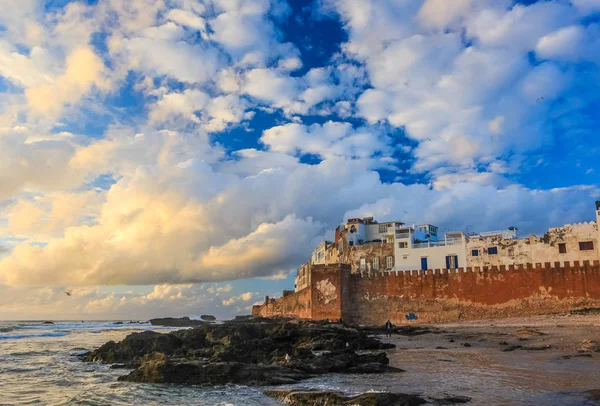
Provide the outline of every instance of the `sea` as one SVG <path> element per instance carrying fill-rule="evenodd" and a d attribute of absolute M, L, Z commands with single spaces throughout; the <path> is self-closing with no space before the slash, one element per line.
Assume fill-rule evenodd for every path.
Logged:
<path fill-rule="evenodd" d="M 0 321 L 0 405 L 266 405 L 281 405 L 263 394 L 264 388 L 233 386 L 212 388 L 120 382 L 116 379 L 128 370 L 111 369 L 109 365 L 82 362 L 78 356 L 88 350 L 94 349 L 109 341 L 120 341 L 129 333 L 149 330 L 167 332 L 175 329 L 142 323 L 125 321 L 55 321 L 51 324 L 40 321 Z M 481 353 L 470 351 L 462 353 L 447 353 L 443 351 L 393 350 L 389 354 L 393 365 L 399 365 L 408 372 L 397 374 L 371 375 L 332 375 L 317 377 L 291 387 L 302 389 L 334 390 L 354 394 L 370 391 L 389 391 L 418 394 L 425 397 L 438 398 L 448 395 L 465 395 L 473 398 L 469 405 L 591 405 L 583 389 L 600 389 L 600 359 L 591 358 L 560 361 L 540 353 Z"/>

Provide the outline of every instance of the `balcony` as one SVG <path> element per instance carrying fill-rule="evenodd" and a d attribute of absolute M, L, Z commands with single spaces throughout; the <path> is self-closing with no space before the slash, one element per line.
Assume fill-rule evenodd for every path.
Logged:
<path fill-rule="evenodd" d="M 448 240 L 436 242 L 427 242 L 415 244 L 413 244 L 412 248 L 428 248 L 437 247 L 450 246 L 461 245 L 463 240 L 459 239 L 448 239 Z"/>

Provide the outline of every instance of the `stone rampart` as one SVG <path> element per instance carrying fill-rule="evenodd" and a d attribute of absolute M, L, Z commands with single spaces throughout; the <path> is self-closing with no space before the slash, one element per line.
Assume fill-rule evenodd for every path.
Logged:
<path fill-rule="evenodd" d="M 343 319 L 361 324 L 382 324 L 389 319 L 395 324 L 410 322 L 405 317 L 410 311 L 418 315 L 418 321 L 429 322 L 445 322 L 466 319 L 496 318 L 567 311 L 588 306 L 600 306 L 600 265 L 598 261 L 575 262 L 535 264 L 517 267 L 483 267 L 402 272 L 387 272 L 351 274 L 347 265 L 333 265 L 313 266 L 311 270 L 311 285 L 306 289 L 279 299 L 270 299 L 264 304 L 254 308 L 252 313 L 265 316 L 282 315 L 316 319 Z"/>

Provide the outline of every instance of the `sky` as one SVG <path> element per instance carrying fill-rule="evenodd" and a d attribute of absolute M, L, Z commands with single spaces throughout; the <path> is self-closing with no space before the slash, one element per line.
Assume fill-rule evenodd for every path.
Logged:
<path fill-rule="evenodd" d="M 332 237 L 335 227 L 349 217 L 374 216 L 377 220 L 435 224 L 444 230 L 481 231 L 516 226 L 524 236 L 568 223 L 594 220 L 594 200 L 600 198 L 600 0 L 511 1 L 507 0 L 29 0 L 0 0 L 0 319 L 145 319 L 157 316 L 193 316 L 212 313 L 222 318 L 249 313 L 252 305 L 293 286 L 293 273 L 319 241 Z"/>

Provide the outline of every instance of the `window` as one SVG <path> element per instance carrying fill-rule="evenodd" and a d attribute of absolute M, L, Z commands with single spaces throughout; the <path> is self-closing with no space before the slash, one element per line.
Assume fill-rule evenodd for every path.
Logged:
<path fill-rule="evenodd" d="M 349 241 L 348 244 L 350 246 L 354 246 L 354 242 L 353 241 Z"/>
<path fill-rule="evenodd" d="M 391 256 L 387 256 L 386 259 L 386 269 L 392 269 L 393 267 L 393 257 Z"/>
<path fill-rule="evenodd" d="M 408 243 L 406 242 L 399 242 L 398 244 L 398 248 L 405 249 L 403 248 L 408 248 Z"/>
<path fill-rule="evenodd" d="M 558 246 L 559 252 L 560 254 L 564 254 L 567 253 L 566 243 L 559 243 Z"/>
<path fill-rule="evenodd" d="M 479 256 L 479 251 L 478 249 L 474 249 L 473 251 L 472 249 L 471 255 L 474 257 Z"/>
<path fill-rule="evenodd" d="M 498 253 L 498 248 L 496 247 L 489 247 L 488 250 L 488 255 L 497 255 Z"/>
<path fill-rule="evenodd" d="M 508 248 L 508 256 L 510 257 L 514 257 L 514 248 L 510 247 L 512 248 Z"/>
<path fill-rule="evenodd" d="M 446 268 L 449 269 L 453 269 L 458 268 L 458 257 L 455 255 L 448 255 L 450 256 L 446 256 Z"/>
<path fill-rule="evenodd" d="M 372 261 L 372 266 L 374 270 L 379 270 L 379 257 L 374 257 Z"/>
<path fill-rule="evenodd" d="M 393 244 L 394 240 L 394 237 L 392 236 L 387 236 L 386 238 L 386 242 L 390 244 Z"/>
<path fill-rule="evenodd" d="M 593 241 L 588 241 L 584 242 L 579 242 L 579 247 L 580 251 L 589 250 L 594 250 L 594 245 Z"/>
<path fill-rule="evenodd" d="M 350 233 L 356 233 L 357 231 L 356 226 L 354 225 L 352 225 L 350 229 Z"/>
<path fill-rule="evenodd" d="M 386 224 L 380 224 L 379 227 L 379 233 L 387 233 L 388 229 L 388 225 Z"/>
<path fill-rule="evenodd" d="M 360 258 L 360 270 L 363 271 L 366 269 L 366 262 L 365 258 Z"/>

